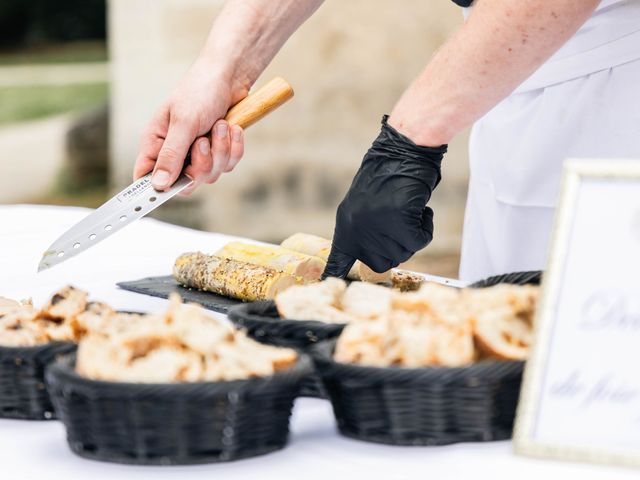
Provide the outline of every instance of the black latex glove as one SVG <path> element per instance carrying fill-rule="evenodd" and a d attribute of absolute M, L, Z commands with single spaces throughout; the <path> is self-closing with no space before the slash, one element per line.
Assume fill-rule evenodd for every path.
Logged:
<path fill-rule="evenodd" d="M 430 243 L 433 236 L 433 211 L 426 205 L 434 189 L 441 179 L 440 164 L 448 146 L 432 147 L 419 146 L 387 124 L 388 116 L 384 116 L 380 133 L 365 156 L 345 197 L 338 208 L 331 252 L 322 278 L 329 276 L 345 278 L 355 261 L 359 260 L 378 273 L 386 271 L 409 259 L 413 254 Z"/>

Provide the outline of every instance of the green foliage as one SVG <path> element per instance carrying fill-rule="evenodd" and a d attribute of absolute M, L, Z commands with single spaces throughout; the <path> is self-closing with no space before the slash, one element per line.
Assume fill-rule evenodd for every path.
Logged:
<path fill-rule="evenodd" d="M 64 43 L 55 43 L 43 45 L 39 45 L 5 52 L 0 52 L 0 66 L 7 65 L 44 64 L 61 63 L 102 62 L 108 61 L 108 57 L 106 45 L 105 41 L 75 41 Z"/>
<path fill-rule="evenodd" d="M 0 125 L 20 121 L 28 120 L 70 111 L 86 109 L 106 101 L 108 97 L 108 84 L 99 84 L 68 85 L 60 86 L 34 86 L 4 87 L 0 88 Z"/>

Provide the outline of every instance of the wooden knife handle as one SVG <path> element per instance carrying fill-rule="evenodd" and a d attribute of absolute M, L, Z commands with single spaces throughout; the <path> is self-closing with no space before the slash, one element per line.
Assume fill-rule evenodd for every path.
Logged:
<path fill-rule="evenodd" d="M 293 97 L 294 92 L 291 86 L 287 81 L 280 77 L 276 77 L 254 92 L 250 94 L 231 108 L 227 113 L 225 118 L 230 124 L 234 124 L 246 128 L 259 120 L 280 106 Z"/>

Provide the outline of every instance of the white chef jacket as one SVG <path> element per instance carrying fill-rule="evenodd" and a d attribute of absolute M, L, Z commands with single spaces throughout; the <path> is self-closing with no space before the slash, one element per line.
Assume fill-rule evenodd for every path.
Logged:
<path fill-rule="evenodd" d="M 506 272 L 544 269 L 556 202 L 559 194 L 562 166 L 566 158 L 640 158 L 640 0 L 603 0 L 592 16 L 572 38 L 508 97 L 473 125 L 470 141 L 470 181 L 464 227 L 460 277 L 469 281 Z"/>

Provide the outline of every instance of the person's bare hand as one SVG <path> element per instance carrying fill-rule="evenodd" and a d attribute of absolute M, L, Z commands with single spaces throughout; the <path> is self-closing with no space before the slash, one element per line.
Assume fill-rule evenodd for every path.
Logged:
<path fill-rule="evenodd" d="M 187 152 L 191 151 L 191 162 L 184 173 L 194 180 L 193 184 L 181 193 L 187 196 L 203 183 L 211 184 L 216 181 L 223 172 L 230 172 L 240 160 L 244 151 L 243 132 L 241 127 L 229 124 L 223 119 L 228 109 L 247 95 L 249 86 L 232 86 L 231 82 L 213 73 L 211 67 L 203 61 L 195 63 L 169 98 L 155 115 L 144 132 L 134 169 L 134 180 L 152 171 L 152 185 L 159 190 L 166 190 L 174 183 L 182 171 Z"/>

